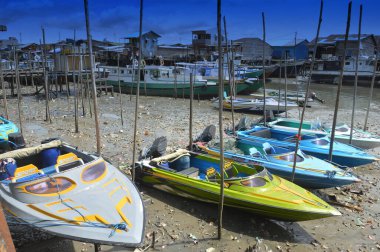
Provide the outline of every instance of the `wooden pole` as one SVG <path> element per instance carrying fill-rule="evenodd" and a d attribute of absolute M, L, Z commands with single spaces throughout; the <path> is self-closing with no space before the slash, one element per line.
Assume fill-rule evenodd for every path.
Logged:
<path fill-rule="evenodd" d="M 285 91 L 284 96 L 285 94 L 285 101 L 284 99 L 285 105 L 285 115 L 286 119 L 288 117 L 287 106 L 287 91 L 288 87 L 287 82 L 287 51 L 285 51 L 285 64 L 284 62 L 285 66 L 284 74 L 285 82 Z"/>
<path fill-rule="evenodd" d="M 0 243 L 2 250 L 0 251 L 14 252 L 16 251 L 14 246 L 13 242 L 9 229 L 8 225 L 6 221 L 1 203 L 0 201 Z"/>
<path fill-rule="evenodd" d="M 88 85 L 88 81 L 87 68 L 85 71 L 85 81 L 83 81 L 83 77 L 82 75 L 82 80 L 80 84 L 81 96 L 82 114 L 82 116 L 85 116 L 86 114 L 85 103 L 86 91 L 87 93 L 86 85 Z M 79 53 L 82 58 L 83 56 L 82 48 L 80 48 L 79 46 Z"/>
<path fill-rule="evenodd" d="M 279 74 L 279 83 L 280 81 L 278 92 L 278 99 L 277 114 L 281 113 L 280 112 L 280 108 L 281 92 L 282 76 L 282 54 L 280 59 Z"/>
<path fill-rule="evenodd" d="M 335 106 L 333 120 L 330 142 L 329 156 L 329 160 L 332 161 L 333 151 L 333 146 L 335 138 L 335 129 L 337 121 L 338 111 L 339 108 L 340 94 L 343 81 L 344 74 L 345 60 L 346 52 L 348 37 L 350 29 L 351 13 L 352 1 L 350 1 L 348 7 L 348 11 L 346 29 L 344 44 L 342 61 L 341 62 L 341 67 L 340 76 L 337 93 Z"/>
<path fill-rule="evenodd" d="M 75 126 L 75 132 L 78 133 L 79 133 L 79 120 L 78 109 L 79 105 L 78 101 L 79 97 L 78 98 L 79 92 L 78 94 L 79 87 L 79 83 L 83 80 L 81 79 L 82 75 L 82 61 L 81 54 L 79 54 L 80 47 L 78 47 L 78 54 L 80 58 L 79 67 L 79 77 L 76 82 L 75 78 L 75 74 L 73 74 L 73 78 L 74 94 L 74 106 Z M 73 47 L 73 53 L 75 53 L 76 35 L 76 31 L 74 28 Z M 73 62 L 73 73 L 74 71 L 74 66 L 75 64 Z M 71 61 L 74 62 L 75 62 L 75 60 Z M 75 59 L 75 57 L 72 58 Z"/>
<path fill-rule="evenodd" d="M 178 65 L 174 64 L 174 98 L 177 99 L 177 70 L 176 66 Z"/>
<path fill-rule="evenodd" d="M 91 74 L 92 88 L 93 103 L 94 107 L 95 123 L 96 136 L 97 148 L 97 154 L 101 154 L 101 147 L 100 130 L 98 116 L 97 100 L 96 89 L 95 77 L 94 68 L 94 61 L 92 47 L 92 38 L 90 30 L 90 24 L 88 6 L 88 0 L 84 0 L 85 13 L 86 25 L 87 37 L 89 53 L 90 61 Z"/>
<path fill-rule="evenodd" d="M 193 85 L 193 73 L 190 73 L 190 108 L 189 125 L 189 149 L 192 150 L 192 143 L 193 145 L 192 137 L 193 133 L 192 135 L 193 118 L 193 103 L 194 95 L 193 90 L 194 92 Z"/>
<path fill-rule="evenodd" d="M 293 50 L 294 58 L 294 68 L 295 80 L 297 96 L 297 104 L 298 106 L 299 104 L 299 85 L 297 79 L 297 59 L 296 54 L 297 38 L 297 32 L 295 32 L 294 45 L 294 52 Z M 300 119 L 300 110 L 299 105 L 298 107 L 298 115 Z M 305 96 L 305 101 L 307 98 L 307 96 Z"/>
<path fill-rule="evenodd" d="M 233 59 L 229 59 L 228 40 L 226 24 L 226 18 L 224 15 L 223 20 L 224 24 L 225 40 L 226 49 L 227 55 L 228 73 L 230 90 L 230 97 L 231 109 L 232 121 L 232 125 L 233 135 L 235 135 L 235 131 L 234 112 L 233 95 L 234 75 L 235 75 L 234 70 L 234 66 Z"/>
<path fill-rule="evenodd" d="M 118 81 L 119 95 L 120 111 L 121 120 L 121 124 L 122 126 L 124 125 L 123 118 L 123 111 L 122 94 L 121 89 L 120 72 L 120 55 L 118 52 L 117 56 L 118 76 Z"/>
<path fill-rule="evenodd" d="M 56 63 L 56 46 L 54 43 L 53 47 L 54 53 L 53 51 L 54 63 L 54 69 L 55 83 L 55 87 L 57 96 L 58 98 L 58 77 Z"/>
<path fill-rule="evenodd" d="M 137 82 L 136 97 L 135 108 L 134 129 L 133 146 L 132 167 L 132 180 L 134 183 L 135 177 L 135 172 L 136 152 L 137 133 L 138 121 L 139 100 L 140 80 L 140 75 L 142 56 L 142 36 L 143 16 L 143 0 L 140 0 L 140 9 L 139 30 L 139 48 L 138 69 L 138 75 Z"/>
<path fill-rule="evenodd" d="M 44 60 L 43 58 L 44 77 L 44 83 L 45 95 L 46 113 L 45 121 L 52 123 L 50 115 L 49 100 L 49 89 L 48 78 L 47 63 L 47 58 L 46 53 L 47 55 L 46 48 L 45 35 L 45 31 L 43 27 L 42 27 L 43 45 L 43 52 Z"/>
<path fill-rule="evenodd" d="M 222 35 L 221 30 L 221 0 L 217 0 L 217 19 L 218 41 L 218 72 L 219 94 L 219 124 L 220 146 L 220 172 L 221 176 L 220 185 L 220 195 L 218 211 L 218 239 L 220 240 L 222 237 L 222 223 L 223 217 L 224 195 L 224 146 L 223 133 L 224 135 L 223 126 L 223 95 L 224 91 L 223 68 L 223 60 L 221 38 Z"/>
<path fill-rule="evenodd" d="M 307 100 L 305 100 L 302 110 L 300 122 L 300 125 L 298 129 L 298 133 L 296 137 L 296 143 L 294 156 L 293 165 L 292 175 L 291 180 L 294 181 L 295 172 L 296 166 L 297 155 L 302 128 L 303 120 L 304 120 L 304 116 L 307 104 Z M 315 68 L 314 67 L 315 60 L 316 56 L 317 48 L 319 37 L 320 29 L 322 21 L 323 7 L 323 0 L 321 0 L 319 18 L 317 31 L 315 41 L 313 52 L 313 54 L 311 64 L 311 69 Z M 306 95 L 309 91 L 309 90 L 311 82 L 311 72 L 308 81 L 305 93 Z"/>
<path fill-rule="evenodd" d="M 358 43 L 356 59 L 355 70 L 355 74 L 354 91 L 353 104 L 352 111 L 351 124 L 350 133 L 349 144 L 352 144 L 353 131 L 354 125 L 355 111 L 357 94 L 358 74 L 359 59 L 361 40 L 361 33 L 362 13 L 362 5 L 360 5 L 359 23 L 358 32 Z"/>
<path fill-rule="evenodd" d="M 17 93 L 17 101 L 18 111 L 19 123 L 21 134 L 23 131 L 22 118 L 21 101 L 21 92 L 20 81 L 18 65 L 18 56 L 15 49 L 14 53 L 15 52 L 14 56 L 15 58 L 15 73 L 16 77 Z"/>
<path fill-rule="evenodd" d="M 30 63 L 31 59 L 31 52 L 29 49 L 28 54 L 28 65 L 31 78 L 31 83 L 33 88 L 35 86 L 34 81 L 32 69 L 32 64 Z"/>
<path fill-rule="evenodd" d="M 374 86 L 376 76 L 376 72 L 378 61 L 378 55 L 379 49 L 378 51 L 379 45 L 375 50 L 375 57 L 373 73 L 371 82 L 371 86 L 370 88 L 368 104 L 366 112 L 365 121 L 364 123 L 363 130 L 367 130 L 367 125 L 370 108 L 371 102 L 372 102 Z"/>
<path fill-rule="evenodd" d="M 5 114 L 6 118 L 9 119 L 8 109 L 7 100 L 7 91 L 5 87 L 5 84 L 3 74 L 2 67 L 1 56 L 0 59 L 0 78 L 3 94 L 3 99 Z"/>
<path fill-rule="evenodd" d="M 266 126 L 267 119 L 266 106 L 266 87 L 265 70 L 265 51 L 266 35 L 265 20 L 265 16 L 264 12 L 262 12 L 262 16 L 263 32 L 263 69 L 263 85 L 264 99 L 263 103 L 264 121 L 264 126 Z"/>

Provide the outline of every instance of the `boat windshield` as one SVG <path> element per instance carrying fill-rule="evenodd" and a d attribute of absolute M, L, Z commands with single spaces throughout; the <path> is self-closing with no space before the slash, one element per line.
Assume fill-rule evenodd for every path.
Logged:
<path fill-rule="evenodd" d="M 268 172 L 265 168 L 261 168 L 264 169 L 255 175 L 244 180 L 240 181 L 241 185 L 249 187 L 260 187 L 265 185 L 268 181 L 272 181 L 273 179 L 272 173 Z"/>
<path fill-rule="evenodd" d="M 328 145 L 329 143 L 330 142 L 325 139 L 317 139 L 311 142 L 314 144 L 324 146 L 324 145 Z"/>
<path fill-rule="evenodd" d="M 240 182 L 243 186 L 252 187 L 260 187 L 265 185 L 266 183 L 265 179 L 264 179 L 260 177 L 253 177 L 251 178 Z"/>
<path fill-rule="evenodd" d="M 347 132 L 350 130 L 346 127 L 340 127 L 335 129 L 337 130 L 335 131 L 340 132 Z"/>
<path fill-rule="evenodd" d="M 279 159 L 284 161 L 293 162 L 294 160 L 294 153 L 288 153 L 284 155 L 277 156 Z M 297 154 L 296 157 L 296 162 L 300 162 L 304 161 L 304 158 L 301 156 Z"/>

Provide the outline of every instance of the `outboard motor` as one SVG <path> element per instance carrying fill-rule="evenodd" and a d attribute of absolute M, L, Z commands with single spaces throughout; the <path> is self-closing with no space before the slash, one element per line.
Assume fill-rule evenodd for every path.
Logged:
<path fill-rule="evenodd" d="M 140 160 L 144 158 L 154 158 L 159 157 L 165 154 L 167 146 L 167 138 L 163 136 L 162 137 L 156 138 L 153 143 L 151 147 L 149 149 L 145 149 L 140 152 L 140 156 L 139 159 Z"/>
<path fill-rule="evenodd" d="M 205 128 L 205 129 L 202 133 L 202 134 L 198 136 L 195 140 L 195 142 L 208 142 L 215 138 L 216 129 L 215 125 L 210 125 Z"/>
<path fill-rule="evenodd" d="M 8 139 L 9 145 L 12 151 L 13 150 L 18 149 L 25 148 L 26 144 L 22 134 L 18 132 L 16 133 L 11 133 L 8 135 Z"/>

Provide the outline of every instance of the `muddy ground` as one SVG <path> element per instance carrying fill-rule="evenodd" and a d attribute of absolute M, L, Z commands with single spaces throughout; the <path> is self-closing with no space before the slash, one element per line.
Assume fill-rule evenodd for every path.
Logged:
<path fill-rule="evenodd" d="M 274 221 L 226 207 L 224 213 L 222 241 L 217 239 L 217 206 L 169 195 L 143 186 L 139 186 L 144 199 L 147 215 L 144 249 L 152 242 L 151 233 L 156 232 L 155 250 L 166 251 L 339 251 L 372 251 L 380 250 L 380 208 L 379 204 L 380 166 L 378 162 L 367 166 L 355 168 L 354 172 L 363 179 L 361 183 L 345 187 L 312 191 L 322 197 L 333 194 L 341 202 L 345 202 L 364 209 L 359 211 L 344 207 L 334 206 L 341 212 L 342 216 L 312 221 L 292 223 Z M 52 123 L 45 122 L 45 102 L 41 96 L 23 96 L 22 107 L 23 134 L 29 147 L 49 137 L 59 137 L 69 143 L 89 152 L 96 152 L 94 121 L 88 109 L 88 101 L 84 100 L 86 115 L 82 115 L 81 100 L 80 104 L 79 133 L 75 133 L 74 122 L 74 97 L 68 98 L 63 94 L 50 103 Z M 140 101 L 140 109 L 138 125 L 138 148 L 148 146 L 156 137 L 164 135 L 168 137 L 169 149 L 183 147 L 188 143 L 189 121 L 189 100 L 185 99 L 150 97 L 141 96 Z M 121 126 L 119 96 L 102 95 L 98 100 L 100 120 L 102 154 L 121 170 L 131 165 L 135 96 L 122 95 L 124 126 Z M 19 251 L 94 251 L 94 245 L 55 237 L 20 226 L 11 225 L 12 234 Z M 312 103 L 312 108 L 307 108 L 306 118 L 312 120 L 316 119 L 332 121 L 334 99 L 337 87 L 333 85 L 312 84 L 312 88 L 322 98 L 326 100 L 325 104 Z M 194 135 L 198 134 L 209 124 L 218 124 L 218 112 L 212 108 L 208 100 L 194 102 Z M 339 121 L 350 123 L 352 100 L 352 87 L 344 86 L 339 113 Z M 369 118 L 369 130 L 379 134 L 380 93 L 375 88 L 375 95 Z M 365 108 L 368 101 L 368 88 L 360 87 L 355 126 L 361 128 L 364 122 Z M 18 124 L 17 99 L 8 99 L 11 120 Z M 102 246 L 102 251 L 130 251 L 121 247 Z M 225 126 L 231 124 L 231 113 L 225 111 L 223 121 Z M 33 88 L 23 87 L 21 91 L 25 94 L 32 93 Z M 289 111 L 289 116 L 298 117 L 298 110 Z M 279 84 L 271 83 L 267 84 L 272 88 L 278 88 Z M 380 148 L 370 151 L 379 155 Z M 236 122 L 243 115 L 236 114 Z M 294 90 L 296 85 L 289 85 L 289 89 Z M 259 115 L 249 115 L 251 119 Z"/>

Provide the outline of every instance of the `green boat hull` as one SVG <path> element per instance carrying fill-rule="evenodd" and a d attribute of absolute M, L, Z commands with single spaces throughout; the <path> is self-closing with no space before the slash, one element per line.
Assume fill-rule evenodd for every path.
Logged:
<path fill-rule="evenodd" d="M 249 187 L 245 192 L 240 189 L 236 190 L 231 185 L 224 190 L 224 205 L 237 208 L 263 216 L 274 219 L 289 221 L 302 221 L 328 217 L 340 214 L 336 210 L 315 196 L 300 187 L 273 175 L 273 183 L 281 188 L 285 188 L 290 191 L 296 191 L 296 194 L 302 195 L 313 200 L 318 201 L 318 204 L 325 205 L 322 207 L 311 208 L 303 204 L 300 208 L 294 207 L 295 201 L 285 199 L 281 200 L 281 195 L 275 195 L 275 190 L 268 193 L 265 188 L 252 191 Z M 217 183 L 194 178 L 158 168 L 142 166 L 136 169 L 136 176 L 138 180 L 145 184 L 168 193 L 187 198 L 217 204 L 220 197 L 220 185 Z M 208 161 L 216 159 L 205 155 L 199 155 L 198 158 Z M 287 192 L 282 196 L 286 197 Z"/>
<path fill-rule="evenodd" d="M 150 83 L 144 84 L 144 82 L 140 82 L 140 95 L 156 96 L 173 97 L 190 97 L 190 84 L 183 84 L 177 85 L 177 91 L 173 84 L 159 83 Z M 203 83 L 199 83 L 195 82 L 194 85 L 194 98 L 204 98 L 217 97 L 219 94 L 219 85 L 207 85 Z M 130 94 L 130 93 L 135 94 L 137 85 L 136 83 L 122 82 L 120 84 L 122 94 L 123 93 Z M 240 93 L 251 88 L 252 84 L 242 83 L 238 83 L 236 86 L 237 93 Z M 116 90 L 120 89 L 117 81 L 107 81 L 107 85 L 112 85 Z M 224 89 L 228 94 L 230 89 L 228 84 L 224 84 Z"/>

